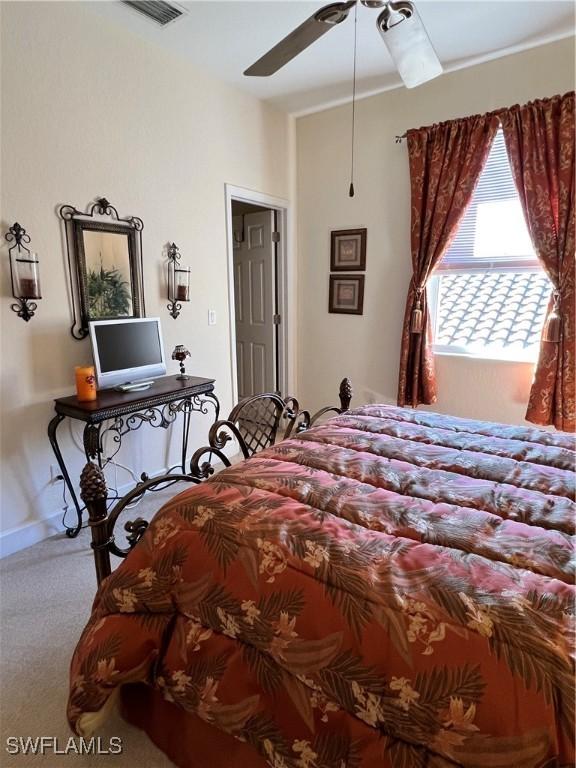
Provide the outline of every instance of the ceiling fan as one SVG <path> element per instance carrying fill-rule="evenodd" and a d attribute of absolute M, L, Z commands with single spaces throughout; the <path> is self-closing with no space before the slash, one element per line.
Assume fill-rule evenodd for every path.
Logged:
<path fill-rule="evenodd" d="M 360 0 L 362 5 L 370 9 L 383 8 L 377 19 L 377 27 L 386 45 L 404 83 L 409 88 L 417 86 L 441 74 L 443 70 L 425 28 L 413 3 L 408 0 Z M 358 0 L 349 0 L 330 4 L 323 7 L 300 25 L 245 71 L 243 75 L 263 77 L 272 75 L 326 33 L 347 19 L 351 9 L 357 5 Z"/>

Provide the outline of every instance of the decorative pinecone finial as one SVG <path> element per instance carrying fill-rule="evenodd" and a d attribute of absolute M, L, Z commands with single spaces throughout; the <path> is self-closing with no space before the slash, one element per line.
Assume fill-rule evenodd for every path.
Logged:
<path fill-rule="evenodd" d="M 349 378 L 344 378 L 340 385 L 339 394 L 341 406 L 344 411 L 348 410 L 350 406 L 351 401 L 353 394 L 353 390 L 351 382 Z"/>
<path fill-rule="evenodd" d="M 85 465 L 82 471 L 80 481 L 81 498 L 86 503 L 103 499 L 107 499 L 107 488 L 105 478 L 102 469 L 96 464 L 90 462 Z"/>

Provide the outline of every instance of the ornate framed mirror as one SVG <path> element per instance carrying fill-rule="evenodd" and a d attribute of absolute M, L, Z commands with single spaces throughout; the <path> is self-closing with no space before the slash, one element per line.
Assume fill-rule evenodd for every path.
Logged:
<path fill-rule="evenodd" d="M 73 312 L 72 337 L 83 340 L 88 334 L 88 324 L 90 320 L 145 316 L 141 235 L 144 223 L 137 217 L 119 217 L 117 210 L 104 198 L 98 198 L 89 208 L 87 213 L 81 212 L 71 205 L 60 206 L 59 215 L 65 226 Z"/>

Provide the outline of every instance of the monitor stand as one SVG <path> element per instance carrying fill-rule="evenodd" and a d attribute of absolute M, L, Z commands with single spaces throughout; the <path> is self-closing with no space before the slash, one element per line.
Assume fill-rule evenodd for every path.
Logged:
<path fill-rule="evenodd" d="M 115 391 L 124 392 L 130 392 L 143 391 L 148 389 L 154 384 L 154 380 L 144 380 L 146 381 L 131 382 L 127 382 L 123 384 L 119 385 L 115 387 Z"/>

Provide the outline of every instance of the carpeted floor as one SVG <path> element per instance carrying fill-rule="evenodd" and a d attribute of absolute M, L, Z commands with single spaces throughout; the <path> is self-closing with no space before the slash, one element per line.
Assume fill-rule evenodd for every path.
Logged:
<path fill-rule="evenodd" d="M 100 733 L 103 746 L 107 746 L 111 736 L 122 738 L 122 753 L 117 755 L 55 755 L 49 752 L 45 755 L 9 755 L 6 750 L 8 737 L 57 737 L 59 745 L 65 746 L 71 734 L 65 717 L 68 688 L 68 667 L 73 650 L 89 614 L 96 587 L 95 575 L 88 531 L 83 530 L 75 541 L 60 534 L 0 561 L 0 768 L 54 768 L 100 766 L 131 768 L 166 768 L 172 764 L 141 731 L 128 725 L 115 713 Z M 139 504 L 137 516 L 148 518 L 175 492 L 168 490 L 150 495 Z"/>

